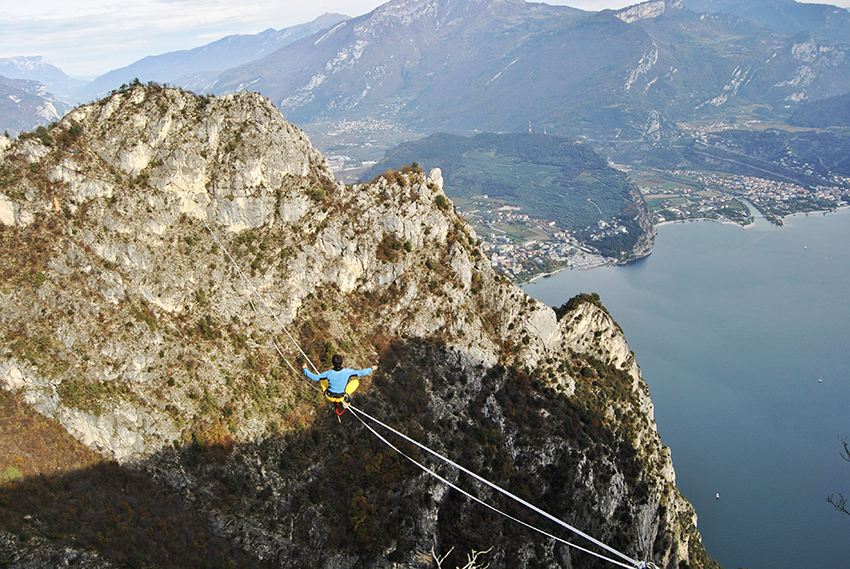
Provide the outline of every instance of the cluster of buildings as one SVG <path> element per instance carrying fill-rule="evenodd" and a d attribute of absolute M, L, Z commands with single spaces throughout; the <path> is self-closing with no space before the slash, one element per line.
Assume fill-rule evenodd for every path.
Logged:
<path fill-rule="evenodd" d="M 618 233 L 628 233 L 628 229 L 624 226 L 616 223 L 615 221 L 608 222 L 604 220 L 598 220 L 595 227 L 591 226 L 588 227 L 581 233 L 592 241 L 599 241 L 607 237 L 613 236 Z"/>
<path fill-rule="evenodd" d="M 612 263 L 616 260 L 598 255 L 590 248 L 583 245 L 568 231 L 559 229 L 556 222 L 537 219 L 521 212 L 522 208 L 501 203 L 484 195 L 476 198 L 458 208 L 461 214 L 474 225 L 479 238 L 482 242 L 481 249 L 489 257 L 493 267 L 516 282 L 525 282 L 538 275 L 551 273 L 564 268 L 588 268 Z M 606 223 L 605 229 L 611 229 Z"/>
<path fill-rule="evenodd" d="M 692 219 L 713 219 L 745 225 L 752 222 L 751 208 L 755 208 L 771 221 L 780 224 L 784 216 L 796 213 L 835 209 L 850 204 L 850 191 L 838 185 L 809 188 L 789 181 L 780 181 L 750 176 L 721 174 L 684 170 L 670 172 L 679 179 L 685 179 L 694 187 L 643 187 L 641 190 L 654 213 L 656 223 Z"/>
<path fill-rule="evenodd" d="M 713 219 L 731 222 L 744 225 L 752 221 L 749 211 L 746 206 L 739 202 L 731 195 L 714 191 L 700 191 L 683 188 L 678 188 L 674 191 L 651 188 L 641 188 L 653 212 L 655 223 L 660 223 L 690 219 Z"/>
<path fill-rule="evenodd" d="M 394 132 L 399 129 L 399 125 L 388 120 L 377 118 L 365 118 L 358 120 L 341 120 L 331 123 L 328 127 L 325 133 L 328 136 L 338 136 L 350 134 L 356 134 L 382 132 Z"/>
<path fill-rule="evenodd" d="M 577 244 L 570 239 L 556 238 L 546 241 L 529 241 L 521 243 L 498 243 L 498 237 L 489 239 L 487 235 L 481 236 L 483 243 L 481 247 L 488 256 L 493 267 L 516 282 L 525 282 L 538 275 L 551 273 L 564 268 L 585 269 L 613 263 L 617 260 L 596 254 L 590 249 Z"/>
<path fill-rule="evenodd" d="M 716 122 L 705 124 L 677 123 L 677 127 L 684 132 L 687 132 L 698 137 L 701 137 L 707 134 L 715 133 L 735 129 L 736 127 L 726 121 L 721 120 Z M 747 127 L 751 123 L 756 124 L 758 121 L 751 121 L 743 126 Z"/>
<path fill-rule="evenodd" d="M 727 176 L 719 176 L 715 174 L 699 176 L 700 182 L 709 187 L 741 196 L 749 201 L 767 217 L 780 217 L 791 214 L 823 210 L 832 210 L 850 204 L 850 192 L 847 188 L 850 184 L 844 187 L 838 186 L 827 186 L 805 187 L 791 182 L 779 181 L 756 177 L 735 175 Z"/>

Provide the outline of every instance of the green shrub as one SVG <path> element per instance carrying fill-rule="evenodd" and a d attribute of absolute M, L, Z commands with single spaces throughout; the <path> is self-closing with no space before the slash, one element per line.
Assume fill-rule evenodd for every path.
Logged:
<path fill-rule="evenodd" d="M 598 293 L 593 293 L 589 294 L 585 293 L 581 293 L 571 298 L 564 304 L 559 307 L 554 308 L 558 320 L 560 320 L 565 314 L 574 310 L 583 304 L 587 303 L 592 304 L 602 309 L 607 313 L 607 309 L 602 305 L 600 297 Z"/>
<path fill-rule="evenodd" d="M 43 271 L 38 271 L 33 278 L 33 288 L 39 288 L 43 284 L 46 279 L 46 277 Z"/>
<path fill-rule="evenodd" d="M 0 483 L 9 482 L 13 480 L 22 478 L 23 476 L 22 472 L 17 468 L 13 466 L 8 466 L 0 475 Z"/>
<path fill-rule="evenodd" d="M 385 234 L 385 235 L 378 247 L 376 251 L 376 256 L 378 260 L 389 262 L 395 262 L 398 258 L 398 252 L 403 246 L 403 244 L 393 236 L 389 234 Z"/>
<path fill-rule="evenodd" d="M 211 340 L 220 337 L 217 324 L 209 313 L 205 317 L 198 320 L 197 325 L 201 335 L 204 339 Z"/>
<path fill-rule="evenodd" d="M 60 399 L 64 405 L 84 411 L 90 412 L 98 416 L 102 413 L 102 404 L 103 400 L 111 396 L 117 395 L 119 390 L 107 382 L 87 382 L 83 380 L 65 380 L 60 383 L 57 390 Z"/>

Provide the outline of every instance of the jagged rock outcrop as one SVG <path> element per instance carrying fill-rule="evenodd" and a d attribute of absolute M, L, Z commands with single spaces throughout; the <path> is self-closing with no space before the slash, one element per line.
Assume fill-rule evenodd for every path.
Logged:
<path fill-rule="evenodd" d="M 618 326 L 594 297 L 578 297 L 556 311 L 531 298 L 492 270 L 473 232 L 442 193 L 440 172 L 405 168 L 351 188 L 335 182 L 327 163 L 296 126 L 287 123 L 270 102 L 254 93 L 207 98 L 172 89 L 135 86 L 72 112 L 50 131 L 52 145 L 36 138 L 18 142 L 4 152 L 0 190 L 12 211 L 0 228 L 0 324 L 3 328 L 0 385 L 61 424 L 80 441 L 182 497 L 213 533 L 261 563 L 284 567 L 326 566 L 430 567 L 427 552 L 494 547 L 488 558 L 492 567 L 595 566 L 589 558 L 526 532 L 460 498 L 368 435 L 349 412 L 339 424 L 298 371 L 302 355 L 289 335 L 319 367 L 336 351 L 344 351 L 353 367 L 377 363 L 380 371 L 364 378 L 356 404 L 633 556 L 670 568 L 713 566 L 701 547 L 693 509 L 677 492 L 669 453 L 656 432 L 647 386 Z M 72 538 L 99 550 L 112 541 L 82 532 Z"/>

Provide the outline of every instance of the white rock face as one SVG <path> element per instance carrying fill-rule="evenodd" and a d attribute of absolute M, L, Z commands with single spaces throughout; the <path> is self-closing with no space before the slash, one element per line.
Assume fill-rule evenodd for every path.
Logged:
<path fill-rule="evenodd" d="M 0 387 L 21 393 L 24 400 L 42 414 L 58 421 L 79 441 L 95 450 L 122 462 L 147 454 L 152 446 L 161 447 L 180 437 L 180 431 L 169 418 L 133 404 L 122 402 L 108 411 L 99 415 L 63 406 L 56 390 L 58 385 L 41 377 L 38 371 L 17 362 L 12 361 L 0 364 Z"/>
<path fill-rule="evenodd" d="M 0 224 L 10 227 L 26 227 L 34 221 L 34 217 L 32 213 L 23 208 L 6 196 L 0 193 Z"/>
<path fill-rule="evenodd" d="M 606 360 L 616 367 L 620 367 L 633 360 L 632 356 L 622 332 L 608 314 L 589 303 L 583 303 L 571 315 L 570 322 L 561 321 L 561 328 L 563 335 L 563 341 L 575 349 L 584 353 L 591 353 L 604 355 Z"/>
<path fill-rule="evenodd" d="M 73 161 L 68 159 L 51 170 L 48 175 L 48 179 L 52 182 L 57 183 L 62 183 L 67 185 L 73 198 L 78 201 L 86 201 L 96 198 L 108 198 L 112 196 L 113 186 L 97 179 L 92 179 L 80 171 L 80 166 Z"/>
<path fill-rule="evenodd" d="M 0 321 L 21 342 L 5 342 L 12 355 L 0 362 L 0 385 L 61 424 L 83 444 L 125 463 L 147 458 L 177 441 L 209 436 L 214 440 L 256 441 L 294 426 L 287 421 L 314 420 L 301 408 L 294 419 L 286 410 L 299 406 L 301 386 L 285 367 L 303 361 L 302 345 L 314 359 L 339 346 L 359 365 L 370 365 L 392 350 L 378 346 L 404 340 L 438 348 L 444 364 L 461 371 L 466 383 L 446 388 L 451 395 L 428 401 L 436 418 L 457 417 L 484 386 L 485 376 L 515 367 L 566 397 L 591 396 L 598 362 L 615 370 L 619 400 L 598 400 L 599 417 L 616 429 L 619 415 L 633 421 L 622 441 L 653 469 L 646 512 L 634 515 L 647 544 L 654 544 L 659 505 L 664 503 L 669 528 L 693 513 L 675 492 L 672 464 L 656 433 L 648 390 L 620 329 L 603 308 L 585 301 L 561 317 L 495 273 L 479 249 L 475 233 L 446 200 L 441 172 L 398 172 L 371 183 L 348 187 L 336 183 L 327 162 L 268 101 L 253 93 L 206 99 L 179 91 L 136 88 L 71 112 L 56 128 L 82 127 L 72 152 L 47 148 L 30 139 L 5 151 L 23 163 L 20 186 L 0 197 L 0 221 L 11 231 L 27 222 L 41 228 L 38 263 L 43 279 L 0 289 Z M 592 464 L 584 457 L 578 466 L 602 516 L 612 515 L 632 491 L 614 464 Z M 482 412 L 505 432 L 505 449 L 515 461 L 527 460 L 538 468 L 551 467 L 565 443 L 553 436 L 535 449 L 516 441 L 497 397 L 487 397 Z M 86 382 L 99 394 L 96 405 L 84 405 L 67 391 Z M 594 478 L 600 467 L 613 471 L 605 491 L 598 491 Z M 7 256 L 4 261 L 21 275 L 25 271 Z"/>
<path fill-rule="evenodd" d="M 166 416 L 159 416 L 142 407 L 123 402 L 104 413 L 98 415 L 65 407 L 59 407 L 54 417 L 76 438 L 84 444 L 121 462 L 125 462 L 146 454 L 154 441 L 156 446 L 160 447 L 180 438 L 180 429 Z"/>
<path fill-rule="evenodd" d="M 666 10 L 673 9 L 683 9 L 684 6 L 682 0 L 653 0 L 641 3 L 615 12 L 615 15 L 626 23 L 631 23 L 640 20 L 655 18 L 665 13 Z"/>
<path fill-rule="evenodd" d="M 12 226 L 16 225 L 15 212 L 15 204 L 4 195 L 0 194 L 0 223 L 6 226 Z"/>
<path fill-rule="evenodd" d="M 554 312 L 549 307 L 543 307 L 541 302 L 540 309 L 533 311 L 527 323 L 528 331 L 532 333 L 540 342 L 546 350 L 553 350 L 558 348 L 562 344 L 563 339 L 557 324 Z"/>
<path fill-rule="evenodd" d="M 441 190 L 443 190 L 443 179 L 441 171 L 439 168 L 433 168 L 429 174 L 428 181 L 434 184 Z"/>
<path fill-rule="evenodd" d="M 629 75 L 624 86 L 624 90 L 630 90 L 633 84 L 642 76 L 646 76 L 653 67 L 658 62 L 659 53 L 658 49 L 653 40 L 653 48 L 650 52 L 643 54 L 641 58 L 634 69 L 630 70 Z"/>

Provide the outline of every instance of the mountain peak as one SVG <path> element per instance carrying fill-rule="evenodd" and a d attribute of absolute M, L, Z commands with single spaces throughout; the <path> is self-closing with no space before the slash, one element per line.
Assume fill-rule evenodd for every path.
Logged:
<path fill-rule="evenodd" d="M 650 0 L 645 2 L 615 11 L 615 15 L 626 23 L 632 23 L 639 20 L 652 19 L 658 17 L 671 10 L 680 10 L 685 8 L 682 0 Z"/>
<path fill-rule="evenodd" d="M 12 56 L 14 57 L 0 59 L 0 66 L 5 66 L 9 65 L 18 67 L 20 69 L 33 70 L 48 67 L 54 67 L 53 62 L 42 56 Z"/>
<path fill-rule="evenodd" d="M 519 10 L 533 9 L 535 5 L 527 3 L 523 0 L 391 0 L 377 8 L 369 14 L 363 17 L 369 21 L 386 25 L 408 26 L 418 21 L 429 21 L 435 24 L 444 24 L 459 19 L 473 18 L 484 13 L 505 10 L 509 13 L 515 13 Z"/>

